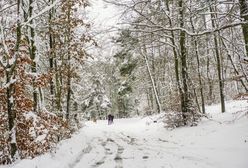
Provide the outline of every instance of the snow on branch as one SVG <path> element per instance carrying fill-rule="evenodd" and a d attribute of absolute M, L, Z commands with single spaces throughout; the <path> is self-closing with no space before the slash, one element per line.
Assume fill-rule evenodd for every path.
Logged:
<path fill-rule="evenodd" d="M 25 22 L 20 25 L 22 26 L 26 26 L 29 22 L 38 17 L 46 12 L 50 10 L 57 5 L 60 1 L 61 0 L 57 0 L 55 1 L 50 5 L 45 8 L 37 14 L 31 17 Z"/>
<path fill-rule="evenodd" d="M 2 25 L 1 24 L 0 31 L 1 31 L 0 34 L 1 32 L 0 37 L 0 41 L 2 41 L 3 47 L 5 51 L 8 56 L 10 55 L 8 49 L 7 45 L 5 43 L 4 34 L 3 29 L 4 29 Z M 1 59 L 0 61 L 1 63 Z"/>
<path fill-rule="evenodd" d="M 10 5 L 6 7 L 4 7 L 4 8 L 0 10 L 0 13 L 18 4 L 16 3 Z"/>
<path fill-rule="evenodd" d="M 159 25 L 142 24 L 138 23 L 125 23 L 128 24 L 135 26 L 140 26 L 149 28 L 153 28 L 154 30 L 150 32 L 167 31 L 183 31 L 189 35 L 190 36 L 198 36 L 205 35 L 213 33 L 229 28 L 238 26 L 246 24 L 248 24 L 248 22 L 236 22 L 234 23 L 233 23 L 225 25 L 222 26 L 211 30 L 203 31 L 194 33 L 184 28 L 178 27 L 171 27 L 173 28 L 166 27 Z"/>

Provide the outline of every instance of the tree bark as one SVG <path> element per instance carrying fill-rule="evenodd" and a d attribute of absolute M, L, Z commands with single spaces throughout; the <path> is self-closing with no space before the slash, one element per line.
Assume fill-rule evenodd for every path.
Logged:
<path fill-rule="evenodd" d="M 246 0 L 239 0 L 240 8 L 240 14 L 242 19 L 246 22 L 248 21 L 248 1 Z M 248 57 L 248 23 L 244 24 L 242 24 L 242 29 L 245 43 L 246 57 Z"/>
<path fill-rule="evenodd" d="M 38 108 L 38 93 L 37 86 L 35 86 L 36 80 L 37 67 L 35 57 L 36 59 L 36 48 L 34 40 L 35 36 L 35 32 L 33 27 L 34 26 L 30 26 L 30 40 L 29 38 L 30 43 L 30 47 L 29 49 L 30 53 L 30 57 L 32 61 L 31 70 L 34 75 L 35 73 L 35 76 L 33 78 L 33 103 L 34 101 L 33 108 L 34 112 L 37 112 Z M 29 17 L 30 19 L 33 15 L 33 0 L 29 0 Z M 33 20 L 31 20 L 30 23 L 31 25 L 33 24 Z"/>
<path fill-rule="evenodd" d="M 183 113 L 184 125 L 186 125 L 187 115 L 190 111 L 190 101 L 189 96 L 188 81 L 187 62 L 187 56 L 185 44 L 186 42 L 186 35 L 185 31 L 180 31 L 180 37 L 179 42 L 180 48 L 181 66 L 182 84 L 182 89 L 183 91 L 181 97 L 182 101 L 181 104 L 181 108 Z M 184 11 L 183 0 L 179 0 L 178 4 L 179 8 L 179 20 L 180 28 L 184 28 Z"/>
<path fill-rule="evenodd" d="M 233 61 L 232 57 L 229 53 L 228 49 L 222 37 L 221 40 L 221 41 L 224 47 L 227 52 L 228 58 L 229 59 L 234 70 L 237 76 L 238 75 L 239 77 L 240 74 L 236 66 L 235 67 L 235 63 Z M 240 79 L 241 84 L 244 88 L 246 92 L 248 92 L 248 88 L 243 80 L 244 79 Z"/>
<path fill-rule="evenodd" d="M 172 38 L 170 38 L 171 41 L 174 47 L 173 48 L 174 64 L 175 76 L 176 78 L 177 88 L 179 92 L 181 104 L 181 111 L 182 111 L 183 95 L 183 93 L 180 80 L 179 71 L 179 57 L 178 55 L 175 47 L 176 45 L 174 33 L 172 30 L 171 33 Z M 170 12 L 169 4 L 169 0 L 166 0 L 167 11 Z M 168 17 L 170 27 L 172 27 L 172 21 L 170 17 Z"/>
<path fill-rule="evenodd" d="M 201 101 L 201 109 L 203 114 L 205 114 L 205 103 L 204 96 L 203 87 L 200 68 L 200 61 L 198 49 L 198 45 L 197 41 L 198 39 L 193 37 L 193 39 L 195 51 L 196 56 L 197 60 L 197 70 L 199 85 L 200 89 Z M 194 33 L 195 31 L 195 29 L 192 18 L 191 16 L 190 20 L 193 31 Z M 198 101 L 198 99 L 196 99 L 198 104 L 199 104 Z M 197 96 L 196 93 L 195 95 Z"/>
<path fill-rule="evenodd" d="M 213 88 L 213 79 L 211 78 L 210 69 L 210 54 L 209 41 L 209 37 L 207 36 L 206 35 L 205 39 L 207 54 L 206 52 L 207 56 L 206 68 L 207 74 L 207 78 L 208 90 L 208 94 L 207 98 L 208 104 L 210 104 L 214 101 Z M 203 14 L 204 28 L 207 29 L 207 25 L 206 16 L 204 15 Z"/>
<path fill-rule="evenodd" d="M 54 60 L 55 72 L 56 87 L 55 91 L 56 89 L 56 107 L 58 111 L 62 112 L 62 84 L 63 80 L 62 82 L 61 72 L 61 68 L 58 67 L 57 60 Z"/>
<path fill-rule="evenodd" d="M 71 15 L 71 5 L 69 4 L 68 3 L 67 19 L 68 25 L 67 30 L 68 28 L 67 37 L 67 51 L 68 49 L 67 54 L 68 58 L 67 63 L 68 63 L 67 68 L 67 101 L 66 99 L 67 104 L 66 109 L 66 119 L 69 120 L 70 112 L 70 107 L 71 91 L 71 65 L 70 60 L 71 62 L 70 44 L 71 32 L 70 26 L 71 18 L 70 19 Z"/>
<path fill-rule="evenodd" d="M 53 34 L 52 25 L 52 20 L 54 12 L 54 8 L 52 8 L 49 12 L 49 46 L 50 50 L 49 55 L 50 53 L 49 57 L 49 61 L 50 71 L 52 74 L 54 70 L 54 62 L 55 52 L 54 43 L 55 45 L 54 41 L 55 41 Z M 55 86 L 54 88 L 53 73 L 50 80 L 50 93 L 52 101 L 51 103 L 52 109 L 53 111 L 54 105 L 54 100 L 55 92 L 54 90 Z M 49 0 L 49 2 L 53 3 L 53 0 Z"/>
<path fill-rule="evenodd" d="M 200 66 L 200 62 L 198 50 L 198 45 L 196 41 L 195 42 L 196 51 L 197 63 L 197 69 L 199 84 L 200 88 L 201 102 L 202 113 L 205 114 L 205 105 L 204 94 L 202 81 L 201 77 Z"/>
<path fill-rule="evenodd" d="M 214 39 L 215 53 L 217 62 L 217 66 L 218 80 L 220 93 L 221 105 L 221 110 L 223 114 L 225 112 L 225 108 L 224 91 L 224 83 L 222 79 L 222 73 L 221 58 L 219 52 L 219 47 L 218 43 L 217 36 L 218 35 L 214 34 Z M 213 28 L 215 28 L 216 27 L 215 22 L 216 21 L 214 21 L 216 17 L 215 16 L 213 13 L 213 10 L 211 6 L 210 5 L 211 19 L 211 23 Z"/>
<path fill-rule="evenodd" d="M 7 103 L 8 121 L 9 140 L 10 148 L 10 152 L 12 161 L 15 161 L 16 157 L 18 157 L 18 149 L 16 139 L 16 122 L 15 124 L 16 116 L 16 112 L 14 108 L 14 100 L 13 96 L 15 91 L 13 87 L 13 83 L 11 83 L 11 79 L 12 80 L 14 76 L 16 63 L 18 55 L 19 48 L 21 39 L 21 34 L 20 15 L 20 8 L 21 0 L 17 0 L 17 23 L 16 36 L 15 53 L 15 60 L 14 64 L 10 65 L 9 62 L 7 66 L 6 77 L 6 83 L 10 85 L 7 87 L 7 91 L 6 95 L 7 99 Z"/>
<path fill-rule="evenodd" d="M 9 138 L 10 147 L 10 151 L 11 157 L 14 162 L 17 151 L 16 136 L 16 125 L 15 121 L 16 117 L 16 111 L 12 108 L 14 107 L 13 98 L 14 91 L 13 84 L 10 84 L 7 88 L 7 102 L 8 120 Z M 6 71 L 6 79 L 7 77 L 6 83 L 10 83 L 11 81 L 12 72 L 10 72 Z"/>
<path fill-rule="evenodd" d="M 152 83 L 152 87 L 154 92 L 155 98 L 158 108 L 158 110 L 157 108 L 159 114 L 161 111 L 161 105 L 158 95 L 154 80 L 153 76 L 152 75 L 148 60 L 147 55 L 146 49 L 144 47 L 143 51 L 144 49 L 144 53 L 142 54 L 145 60 L 146 64 L 146 65 L 150 79 Z"/>

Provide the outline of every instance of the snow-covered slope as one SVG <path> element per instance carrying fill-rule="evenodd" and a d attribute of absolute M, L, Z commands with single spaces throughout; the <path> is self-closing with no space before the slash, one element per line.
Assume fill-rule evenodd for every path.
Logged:
<path fill-rule="evenodd" d="M 9 166 L 0 166 L 2 168 L 10 167 L 17 168 L 89 168 L 93 167 L 110 168 L 158 168 L 162 167 L 167 168 L 248 168 L 248 115 L 243 111 L 248 111 L 248 105 L 247 101 L 232 101 L 227 103 L 227 112 L 223 114 L 219 112 L 219 105 L 211 106 L 207 108 L 207 112 L 212 119 L 203 119 L 197 127 L 187 127 L 170 130 L 165 129 L 162 122 L 154 123 L 151 117 L 126 119 L 115 120 L 113 125 L 107 125 L 107 121 L 98 121 L 97 123 L 87 122 L 85 127 L 82 129 L 70 139 L 61 142 L 54 153 L 49 153 L 31 160 L 29 159 L 23 160 Z M 153 118 L 157 118 L 159 116 L 154 116 Z"/>

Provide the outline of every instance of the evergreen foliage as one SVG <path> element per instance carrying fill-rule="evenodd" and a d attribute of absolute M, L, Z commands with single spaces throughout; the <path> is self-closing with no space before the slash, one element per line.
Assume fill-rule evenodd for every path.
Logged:
<path fill-rule="evenodd" d="M 118 116 L 121 117 L 128 117 L 134 110 L 134 103 L 133 88 L 133 84 L 135 80 L 135 78 L 134 71 L 137 65 L 137 61 L 134 55 L 135 44 L 137 43 L 137 40 L 131 36 L 131 32 L 128 30 L 123 30 L 120 35 L 116 41 L 116 43 L 120 45 L 121 46 L 121 50 L 114 55 L 115 60 L 115 64 L 118 71 L 115 75 L 116 80 L 115 85 L 117 89 L 117 100 Z"/>

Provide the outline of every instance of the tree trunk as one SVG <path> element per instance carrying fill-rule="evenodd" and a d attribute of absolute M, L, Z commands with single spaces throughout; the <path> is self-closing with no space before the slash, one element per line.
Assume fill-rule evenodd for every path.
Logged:
<path fill-rule="evenodd" d="M 152 64 L 152 68 L 151 72 L 152 70 L 151 75 L 153 76 L 154 84 L 158 98 L 158 100 L 160 96 L 157 82 L 158 80 L 156 77 L 156 68 L 155 63 L 156 65 L 155 61 L 156 63 L 154 56 L 154 50 L 152 53 L 153 57 L 151 62 Z M 156 105 L 158 111 L 161 112 L 161 103 L 159 106 L 158 102 L 160 101 L 155 101 Z"/>
<path fill-rule="evenodd" d="M 54 40 L 55 40 L 53 35 L 52 28 L 52 20 L 54 12 L 54 8 L 50 10 L 49 15 L 49 44 L 50 50 L 49 55 L 50 53 L 49 58 L 49 60 L 50 72 L 53 73 L 54 69 L 54 59 L 55 55 Z M 52 75 L 50 81 L 50 92 L 52 104 L 51 103 L 52 109 L 53 111 L 54 105 L 54 98 L 55 94 L 54 87 L 53 75 Z M 53 0 L 49 0 L 49 2 L 53 3 Z"/>
<path fill-rule="evenodd" d="M 203 86 L 201 77 L 201 73 L 200 68 L 201 68 L 200 64 L 200 60 L 199 56 L 197 38 L 193 38 L 195 51 L 196 56 L 197 60 L 197 70 L 199 85 L 200 88 L 201 102 L 202 113 L 205 114 L 205 104 L 204 97 Z M 195 29 L 192 18 L 191 16 L 190 20 L 193 31 L 194 33 L 195 31 Z M 196 99 L 198 104 L 199 104 L 198 101 L 198 99 Z M 195 95 L 197 96 L 196 93 Z"/>
<path fill-rule="evenodd" d="M 190 107 L 190 103 L 188 85 L 188 81 L 187 62 L 187 58 L 186 49 L 185 45 L 186 35 L 185 31 L 180 31 L 180 37 L 179 41 L 180 47 L 181 67 L 182 83 L 182 87 L 183 91 L 181 97 L 182 101 L 181 103 L 181 107 L 183 114 L 184 123 L 186 126 L 187 114 L 187 113 L 191 112 Z M 184 28 L 184 11 L 183 0 L 179 0 L 178 5 L 180 9 L 179 14 L 179 18 L 180 28 Z"/>
<path fill-rule="evenodd" d="M 198 97 L 196 91 L 195 87 L 193 90 L 193 92 L 195 97 L 195 101 L 198 109 L 201 113 L 200 103 L 199 105 Z"/>
<path fill-rule="evenodd" d="M 36 64 L 35 56 L 36 54 L 36 47 L 34 43 L 35 34 L 33 26 L 31 26 L 30 27 L 30 40 L 29 38 L 30 44 L 29 48 L 30 52 L 30 57 L 32 61 L 31 70 L 33 74 L 35 74 L 37 73 Z M 36 84 L 35 85 L 36 79 L 36 74 L 33 78 L 33 103 L 34 101 L 33 108 L 34 112 L 37 112 L 38 108 L 38 93 L 37 86 L 35 86 Z M 29 0 L 29 18 L 31 18 L 33 14 L 33 0 Z M 30 23 L 31 25 L 33 24 L 33 20 L 31 20 Z"/>
<path fill-rule="evenodd" d="M 66 119 L 68 120 L 69 119 L 70 111 L 70 106 L 71 92 L 71 80 L 70 69 L 70 65 L 68 68 L 68 72 L 67 87 L 67 100 L 66 115 Z"/>
<path fill-rule="evenodd" d="M 213 92 L 213 80 L 211 79 L 210 72 L 210 55 L 209 42 L 209 38 L 207 35 L 205 39 L 207 54 L 206 52 L 207 56 L 207 64 L 206 62 L 207 66 L 206 64 L 207 78 L 208 90 L 208 94 L 207 98 L 208 104 L 210 100 L 211 102 L 212 103 L 214 99 Z M 207 30 L 208 29 L 207 24 L 206 17 L 207 16 L 203 15 L 204 27 Z M 202 7 L 204 6 L 204 2 L 202 5 L 203 5 Z"/>
<path fill-rule="evenodd" d="M 150 107 L 152 108 L 150 108 L 152 112 L 154 109 L 154 98 L 153 94 L 154 96 L 152 87 L 149 86 L 148 90 L 149 98 L 151 106 Z"/>
<path fill-rule="evenodd" d="M 181 101 L 181 112 L 182 110 L 183 94 L 183 93 L 180 81 L 179 72 L 179 58 L 176 50 L 176 46 L 174 33 L 172 30 L 171 33 L 172 38 L 170 38 L 171 41 L 173 45 L 173 49 L 174 61 L 174 66 L 176 81 L 177 85 L 177 89 L 178 89 Z M 166 0 L 167 11 L 170 12 L 169 4 L 169 0 Z M 172 27 L 172 21 L 170 17 L 168 17 L 170 27 Z"/>
<path fill-rule="evenodd" d="M 247 22 L 248 20 L 248 1 L 246 0 L 239 0 L 240 8 L 240 13 L 241 17 L 243 20 L 243 21 Z M 248 23 L 244 24 L 242 24 L 242 29 L 245 43 L 246 55 L 247 58 L 248 56 Z"/>
<path fill-rule="evenodd" d="M 154 92 L 155 98 L 157 104 L 158 110 L 157 108 L 159 114 L 161 111 L 161 106 L 157 91 L 155 84 L 154 79 L 152 75 L 152 74 L 149 64 L 147 56 L 147 53 L 145 47 L 143 50 L 144 50 L 144 53 L 142 54 L 145 60 L 146 64 L 146 65 L 150 79 L 152 83 L 152 87 Z"/>
<path fill-rule="evenodd" d="M 224 112 L 225 112 L 225 107 L 224 92 L 223 94 L 224 90 L 224 83 L 222 79 L 222 73 L 221 58 L 219 52 L 219 47 L 218 43 L 217 36 L 218 35 L 214 34 L 214 42 L 216 58 L 217 62 L 217 66 L 218 80 L 220 93 L 221 105 L 221 111 Z M 214 21 L 216 17 L 215 16 L 213 13 L 213 10 L 211 6 L 210 5 L 211 19 L 212 27 L 215 28 L 216 28 L 215 23 L 215 21 Z"/>
<path fill-rule="evenodd" d="M 62 83 L 61 70 L 58 66 L 57 61 L 56 59 L 54 62 L 55 69 L 55 73 L 56 87 L 56 107 L 58 111 L 62 112 Z"/>
<path fill-rule="evenodd" d="M 200 88 L 201 102 L 202 113 L 205 114 L 205 105 L 204 94 L 202 81 L 201 77 L 200 66 L 200 62 L 198 50 L 198 45 L 196 41 L 195 42 L 196 51 L 197 63 L 197 69 L 199 84 Z"/>
<path fill-rule="evenodd" d="M 228 58 L 229 59 L 234 70 L 237 76 L 238 75 L 239 77 L 240 74 L 236 66 L 235 67 L 235 63 L 233 61 L 232 57 L 229 53 L 228 49 L 222 37 L 221 40 L 221 41 L 224 47 L 227 52 Z M 241 84 L 244 88 L 246 92 L 248 92 L 248 88 L 242 78 L 240 80 Z"/>
<path fill-rule="evenodd" d="M 152 105 L 150 99 L 149 87 L 146 91 L 147 103 L 150 111 L 151 108 L 152 110 Z"/>
<path fill-rule="evenodd" d="M 21 34 L 20 15 L 20 8 L 21 0 L 17 0 L 17 23 L 16 36 L 15 55 L 15 60 L 14 64 L 10 65 L 8 62 L 7 69 L 8 69 L 6 72 L 6 83 L 10 85 L 7 87 L 7 91 L 6 95 L 7 99 L 7 105 L 8 119 L 8 123 L 9 139 L 8 141 L 10 145 L 10 152 L 12 161 L 15 161 L 16 157 L 18 157 L 18 149 L 16 141 L 16 122 L 15 124 L 16 116 L 16 112 L 14 109 L 14 102 L 13 97 L 14 93 L 13 82 L 11 85 L 10 83 L 13 78 L 15 72 L 15 67 L 18 55 L 19 48 L 21 39 Z"/>
<path fill-rule="evenodd" d="M 70 112 L 70 107 L 71 91 L 71 65 L 70 60 L 71 62 L 70 44 L 71 32 L 70 27 L 71 17 L 70 19 L 71 15 L 70 17 L 71 10 L 71 6 L 69 3 L 68 7 L 67 16 L 68 25 L 67 40 L 66 38 L 67 44 L 67 51 L 68 49 L 67 53 L 68 57 L 67 64 L 68 62 L 67 69 L 68 69 L 67 72 L 67 98 L 66 103 L 67 101 L 66 112 L 66 119 L 69 120 Z"/>
<path fill-rule="evenodd" d="M 13 108 L 14 105 L 13 98 L 14 91 L 13 84 L 10 84 L 7 88 L 7 102 L 8 120 L 9 137 L 10 149 L 11 157 L 14 162 L 17 151 L 16 136 L 16 125 L 15 121 L 16 117 L 16 112 Z M 12 72 L 10 72 L 6 71 L 6 77 L 7 79 L 6 83 L 10 83 L 11 81 Z"/>

